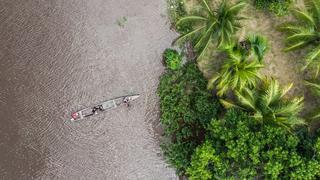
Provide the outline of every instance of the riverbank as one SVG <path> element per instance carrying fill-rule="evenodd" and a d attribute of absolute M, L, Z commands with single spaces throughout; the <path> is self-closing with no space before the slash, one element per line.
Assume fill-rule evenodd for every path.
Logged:
<path fill-rule="evenodd" d="M 239 179 L 273 178 L 277 179 L 303 178 L 308 177 L 312 179 L 320 177 L 320 164 L 319 147 L 320 139 L 315 122 L 319 120 L 315 115 L 312 119 L 310 113 L 317 105 L 317 96 L 312 96 L 304 81 L 311 78 L 309 72 L 301 70 L 303 57 L 301 52 L 284 52 L 285 47 L 284 43 L 286 36 L 279 32 L 279 25 L 294 17 L 290 16 L 281 19 L 266 11 L 256 10 L 253 6 L 242 1 L 217 1 L 169 0 L 170 15 L 174 29 L 183 34 L 175 44 L 181 46 L 191 42 L 198 55 L 194 58 L 187 58 L 189 62 L 178 69 L 173 69 L 168 66 L 168 70 L 161 78 L 158 93 L 160 97 L 161 121 L 165 128 L 165 137 L 170 140 L 164 142 L 163 150 L 168 161 L 176 170 L 177 174 L 192 179 Z M 276 7 L 269 1 L 264 1 L 273 12 L 285 13 L 284 8 L 288 6 L 282 0 Z M 309 1 L 310 11 L 316 11 L 320 5 L 314 1 L 312 5 Z M 298 34 L 290 37 L 291 41 L 295 36 L 301 41 L 301 35 L 295 26 L 294 31 Z M 296 162 L 292 162 L 292 155 L 296 156 Z M 314 28 L 310 22 L 310 29 Z M 182 58 L 186 53 L 182 53 Z"/>

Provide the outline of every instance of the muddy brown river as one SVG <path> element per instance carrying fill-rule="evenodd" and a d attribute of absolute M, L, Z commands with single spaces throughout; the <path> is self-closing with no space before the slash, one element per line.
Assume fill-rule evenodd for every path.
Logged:
<path fill-rule="evenodd" d="M 170 31 L 166 13 L 165 0 L 20 0 L 0 0 L 0 179 L 104 179 L 153 179 L 157 180 L 176 179 L 173 169 L 168 168 L 162 157 L 157 137 L 158 119 L 158 100 L 155 93 L 159 77 L 164 69 L 161 63 L 161 54 L 176 35 Z M 140 93 L 141 97 L 128 108 L 121 107 L 75 123 L 69 121 L 71 112 L 104 100 L 132 93 Z"/>

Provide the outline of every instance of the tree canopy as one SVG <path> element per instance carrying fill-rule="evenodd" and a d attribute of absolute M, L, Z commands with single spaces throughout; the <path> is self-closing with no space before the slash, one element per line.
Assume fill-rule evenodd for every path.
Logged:
<path fill-rule="evenodd" d="M 314 138 L 308 135 L 306 131 L 302 131 L 297 135 L 291 133 L 280 127 L 269 125 L 263 125 L 254 120 L 247 114 L 238 110 L 230 109 L 226 114 L 222 120 L 213 119 L 208 127 L 208 131 L 205 143 L 198 147 L 192 157 L 191 166 L 187 168 L 187 173 L 191 179 L 199 179 L 203 180 L 210 179 L 316 179 L 320 178 L 320 139 Z"/>

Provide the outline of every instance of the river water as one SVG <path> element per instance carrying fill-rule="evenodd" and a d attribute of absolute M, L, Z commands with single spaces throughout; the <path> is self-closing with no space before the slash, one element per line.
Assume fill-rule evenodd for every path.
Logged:
<path fill-rule="evenodd" d="M 164 70 L 161 61 L 161 54 L 176 35 L 169 31 L 164 0 L 27 0 L 20 1 L 8 0 L 0 0 L 0 160 L 0 179 L 160 179 L 176 179 L 173 170 L 167 167 L 161 154 L 156 132 L 158 117 L 158 100 L 155 93 L 159 77 Z M 71 112 L 104 100 L 132 93 L 140 93 L 141 97 L 128 108 L 120 107 L 76 123 L 69 122 Z"/>

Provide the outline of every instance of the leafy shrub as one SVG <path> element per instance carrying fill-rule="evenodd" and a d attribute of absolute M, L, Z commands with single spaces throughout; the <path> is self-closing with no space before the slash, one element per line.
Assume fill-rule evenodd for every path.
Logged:
<path fill-rule="evenodd" d="M 231 109 L 226 114 L 223 120 L 212 120 L 208 128 L 208 132 L 205 143 L 198 147 L 192 157 L 191 166 L 186 170 L 191 179 L 286 179 L 320 179 L 320 138 L 316 139 L 308 135 L 306 130 L 297 135 L 290 133 L 281 127 L 269 125 L 263 125 L 254 120 L 245 113 L 237 110 Z"/>
<path fill-rule="evenodd" d="M 167 68 L 171 69 L 172 70 L 176 70 L 180 68 L 181 66 L 182 57 L 181 56 L 176 50 L 172 49 L 166 49 L 163 54 L 164 58 Z"/>
<path fill-rule="evenodd" d="M 199 144 L 201 144 L 204 138 L 205 128 L 210 122 L 212 117 L 216 117 L 219 106 L 217 101 L 212 94 L 208 92 L 206 88 L 207 82 L 195 64 L 188 63 L 180 69 L 176 71 L 169 71 L 161 77 L 158 92 L 160 99 L 160 104 L 161 116 L 160 120 L 165 129 L 165 136 L 172 140 L 169 142 L 165 142 L 162 146 L 165 155 L 169 163 L 177 169 L 178 174 L 182 174 L 189 165 L 192 153 Z"/>
<path fill-rule="evenodd" d="M 279 16 L 282 16 L 288 14 L 289 7 L 292 2 L 292 0 L 255 0 L 254 2 L 256 7 L 260 9 L 263 9 L 268 10 Z"/>

